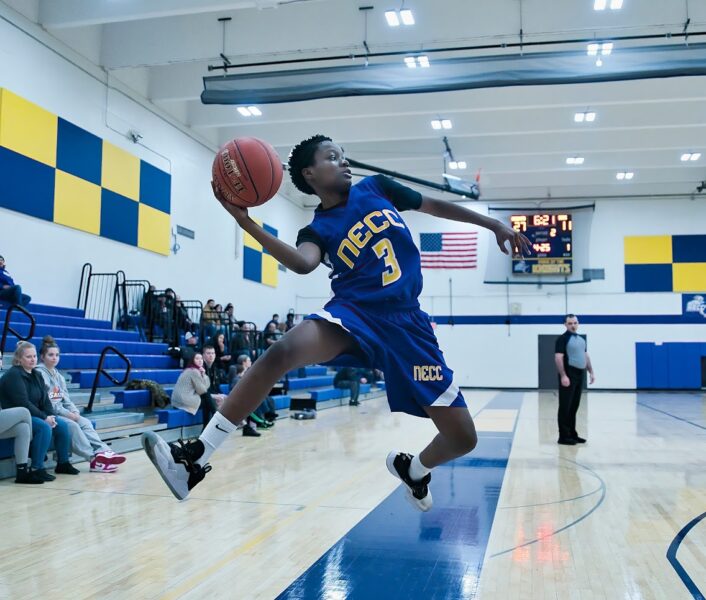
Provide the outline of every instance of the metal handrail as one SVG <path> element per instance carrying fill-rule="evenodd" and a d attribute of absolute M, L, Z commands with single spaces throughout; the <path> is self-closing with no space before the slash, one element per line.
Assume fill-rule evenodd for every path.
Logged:
<path fill-rule="evenodd" d="M 19 341 L 27 341 L 33 337 L 36 325 L 36 321 L 32 314 L 23 307 L 17 304 L 12 304 L 7 310 L 3 330 L 2 337 L 0 341 L 0 355 L 4 354 L 6 341 L 8 332 L 11 333 L 17 337 Z M 16 310 L 18 310 L 30 319 L 30 327 L 28 335 L 25 337 L 13 328 L 10 325 L 10 315 Z"/>
<path fill-rule="evenodd" d="M 127 381 L 131 371 L 131 362 L 127 356 L 113 346 L 105 346 L 101 353 L 95 376 L 89 401 L 83 413 L 91 413 L 97 389 L 101 374 L 106 376 L 115 386 L 123 386 Z M 123 378 L 119 380 L 115 378 L 105 370 L 103 368 L 104 361 L 106 356 L 109 351 L 113 352 L 125 361 L 127 368 Z"/>

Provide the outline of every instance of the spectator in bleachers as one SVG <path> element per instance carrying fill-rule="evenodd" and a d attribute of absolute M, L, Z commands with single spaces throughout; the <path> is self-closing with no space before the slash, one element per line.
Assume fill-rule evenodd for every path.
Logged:
<path fill-rule="evenodd" d="M 276 328 L 279 323 L 279 315 L 277 314 L 273 314 L 271 319 L 266 325 L 263 330 L 263 331 L 267 331 L 267 330 L 270 325 L 270 324 L 274 323 L 275 327 Z"/>
<path fill-rule="evenodd" d="M 202 311 L 201 322 L 203 337 L 203 339 L 210 339 L 217 333 L 220 327 L 220 321 L 215 310 L 215 300 L 211 299 L 208 299 Z"/>
<path fill-rule="evenodd" d="M 180 367 L 184 368 L 193 361 L 194 356 L 198 350 L 198 337 L 189 331 L 184 334 L 185 345 L 171 347 L 167 349 L 167 354 L 180 361 Z"/>
<path fill-rule="evenodd" d="M 266 428 L 271 427 L 274 423 L 266 419 L 264 415 L 267 409 L 265 408 L 266 402 L 263 402 L 254 413 L 250 414 L 245 421 L 241 424 L 243 428 L 243 436 L 259 437 L 261 435 L 256 430 L 256 425 Z M 231 389 L 236 385 L 243 375 L 252 365 L 252 361 L 248 355 L 243 354 L 238 357 L 235 365 L 231 366 L 229 372 L 229 389 Z"/>
<path fill-rule="evenodd" d="M 244 322 L 241 327 L 232 338 L 230 346 L 230 350 L 231 356 L 239 356 L 243 354 L 250 356 L 252 360 L 255 356 L 255 343 L 253 327 L 251 323 Z"/>
<path fill-rule="evenodd" d="M 216 358 L 216 364 L 226 373 L 232 361 L 232 356 L 226 343 L 224 333 L 218 333 L 209 344 L 214 347 Z"/>
<path fill-rule="evenodd" d="M 202 352 L 205 372 L 208 376 L 210 381 L 209 390 L 216 404 L 219 408 L 226 396 L 220 392 L 220 384 L 227 383 L 225 372 L 221 368 L 216 359 L 216 354 L 214 346 L 210 344 L 203 345 Z"/>
<path fill-rule="evenodd" d="M 30 411 L 23 407 L 0 409 L 0 439 L 7 439 L 14 438 L 14 455 L 16 467 L 16 474 L 15 483 L 26 484 L 43 484 L 44 480 L 37 472 L 29 467 L 28 462 L 30 443 L 32 436 L 32 424 Z"/>
<path fill-rule="evenodd" d="M 42 375 L 54 413 L 58 419 L 67 422 L 71 439 L 71 448 L 73 452 L 89 461 L 90 472 L 115 472 L 120 464 L 126 462 L 126 457 L 112 451 L 110 447 L 102 441 L 90 420 L 82 416 L 79 410 L 71 400 L 65 378 L 56 368 L 60 360 L 60 348 L 54 339 L 50 336 L 45 336 L 40 351 L 41 364 L 35 369 Z"/>
<path fill-rule="evenodd" d="M 196 333 L 197 328 L 190 317 L 187 309 L 183 304 L 180 297 L 177 295 L 175 300 L 176 306 L 176 315 L 177 327 L 179 334 L 182 332 L 187 332 Z"/>
<path fill-rule="evenodd" d="M 350 396 L 349 405 L 353 406 L 357 406 L 360 404 L 359 399 L 361 379 L 358 369 L 347 367 L 339 369 L 334 378 L 334 387 L 341 389 L 350 389 Z"/>
<path fill-rule="evenodd" d="M 285 332 L 291 330 L 295 325 L 294 321 L 295 317 L 295 313 L 294 312 L 290 310 L 287 315 L 286 317 L 285 326 Z"/>
<path fill-rule="evenodd" d="M 6 266 L 4 257 L 0 256 L 0 299 L 10 303 L 25 306 L 30 303 L 31 299 L 29 295 L 23 293 L 20 285 L 16 284 L 6 269 Z"/>
<path fill-rule="evenodd" d="M 234 315 L 234 307 L 232 303 L 227 303 L 223 316 L 223 324 L 226 329 L 228 340 L 232 339 L 233 334 L 239 329 L 236 319 Z"/>
<path fill-rule="evenodd" d="M 204 364 L 204 356 L 200 353 L 196 353 L 191 361 L 179 376 L 172 392 L 171 402 L 173 407 L 184 410 L 193 415 L 200 409 L 202 410 L 204 429 L 217 409 L 216 402 L 209 390 L 211 383 Z"/>
<path fill-rule="evenodd" d="M 266 350 L 273 345 L 276 341 L 282 337 L 282 332 L 277 329 L 277 325 L 274 321 L 270 321 L 268 324 L 263 337 L 264 346 L 264 350 Z"/>
<path fill-rule="evenodd" d="M 69 452 L 71 441 L 68 426 L 65 421 L 57 419 L 47 393 L 42 376 L 36 371 L 37 359 L 36 347 L 28 342 L 18 342 L 13 358 L 13 365 L 0 380 L 0 404 L 1 408 L 25 407 L 31 414 L 33 438 L 31 448 L 32 466 L 44 481 L 52 481 L 56 478 L 46 471 L 44 462 L 47 449 L 53 439 L 58 458 L 55 473 L 77 475 L 80 471 L 74 468 L 69 461 Z"/>

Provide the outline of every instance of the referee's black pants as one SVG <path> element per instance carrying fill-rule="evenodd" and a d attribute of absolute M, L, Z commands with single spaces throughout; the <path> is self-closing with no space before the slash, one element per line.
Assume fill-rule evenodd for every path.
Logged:
<path fill-rule="evenodd" d="M 576 429 L 576 415 L 579 407 L 584 378 L 584 370 L 574 368 L 570 366 L 567 369 L 567 375 L 571 384 L 566 387 L 561 384 L 561 377 L 559 377 L 559 396 L 558 421 L 559 437 L 562 439 L 575 439 L 578 435 Z"/>

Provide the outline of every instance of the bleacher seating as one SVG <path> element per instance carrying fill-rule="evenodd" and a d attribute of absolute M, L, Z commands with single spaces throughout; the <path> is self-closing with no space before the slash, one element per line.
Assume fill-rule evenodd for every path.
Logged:
<path fill-rule="evenodd" d="M 180 373 L 177 361 L 166 355 L 167 344 L 141 341 L 138 331 L 113 330 L 109 321 L 84 318 L 83 310 L 35 304 L 30 304 L 28 308 L 37 322 L 32 342 L 39 349 L 44 335 L 53 335 L 62 352 L 59 368 L 66 375 L 73 401 L 82 409 L 88 402 L 100 354 L 106 345 L 112 345 L 129 357 L 132 365 L 130 379 L 150 379 L 161 383 L 169 396 Z M 102 436 L 116 451 L 123 452 L 139 449 L 141 432 L 148 430 L 158 431 L 168 441 L 198 433 L 202 419 L 200 411 L 195 415 L 171 408 L 152 411 L 150 391 L 117 389 L 109 379 L 101 377 L 90 419 Z M 293 394 L 310 398 L 317 403 L 329 403 L 349 397 L 349 391 L 333 388 L 333 376 L 325 366 L 311 365 L 289 372 L 281 384 L 288 386 L 289 393 L 272 396 L 277 412 L 289 409 Z M 0 440 L 0 478 L 14 475 L 11 458 L 13 451 L 13 440 Z M 118 379 L 124 374 L 123 360 L 113 354 L 107 354 L 104 368 Z M 24 335 L 29 331 L 29 324 L 25 316 L 17 312 L 12 315 L 11 326 Z M 14 341 L 10 337 L 2 366 L 9 369 Z M 0 305 L 0 325 L 5 321 L 6 305 Z M 361 394 L 371 393 L 371 384 L 361 384 Z M 228 393 L 228 385 L 220 387 L 223 393 Z"/>

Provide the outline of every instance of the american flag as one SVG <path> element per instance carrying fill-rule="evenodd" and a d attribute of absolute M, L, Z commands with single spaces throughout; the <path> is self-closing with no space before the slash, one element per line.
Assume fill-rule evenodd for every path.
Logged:
<path fill-rule="evenodd" d="M 471 269 L 477 267 L 477 232 L 434 233 L 420 233 L 421 268 L 442 269 Z"/>

